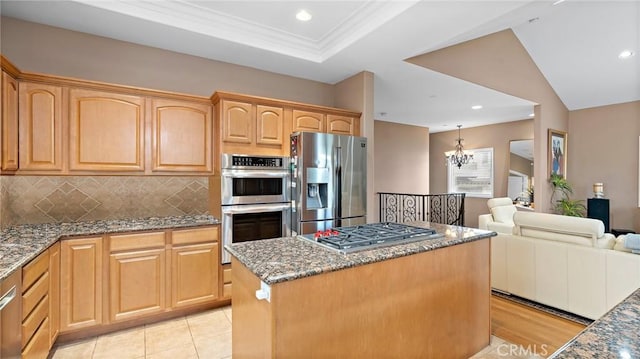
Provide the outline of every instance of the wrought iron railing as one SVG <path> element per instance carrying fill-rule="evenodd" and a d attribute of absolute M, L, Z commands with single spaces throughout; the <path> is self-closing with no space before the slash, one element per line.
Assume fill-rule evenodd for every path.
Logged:
<path fill-rule="evenodd" d="M 432 194 L 427 195 L 419 194 L 408 194 L 379 192 L 379 215 L 380 221 L 398 222 L 425 221 L 453 225 L 464 226 L 464 211 L 465 193 Z"/>

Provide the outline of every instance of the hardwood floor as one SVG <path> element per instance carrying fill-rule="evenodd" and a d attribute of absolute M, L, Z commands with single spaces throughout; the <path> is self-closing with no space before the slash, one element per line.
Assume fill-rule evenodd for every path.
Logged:
<path fill-rule="evenodd" d="M 541 356 L 547 357 L 584 329 L 584 325 L 562 318 L 547 313 L 515 302 L 492 295 L 491 302 L 491 318 L 492 334 L 511 343 L 518 344 Z"/>

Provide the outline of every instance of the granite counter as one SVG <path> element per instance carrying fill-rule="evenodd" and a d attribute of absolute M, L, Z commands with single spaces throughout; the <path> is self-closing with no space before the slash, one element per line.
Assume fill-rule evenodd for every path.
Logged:
<path fill-rule="evenodd" d="M 312 242 L 294 237 L 288 237 L 238 243 L 224 247 L 255 275 L 267 284 L 272 284 L 320 274 L 405 256 L 496 236 L 495 232 L 471 228 L 424 222 L 414 222 L 409 224 L 434 229 L 439 233 L 444 234 L 443 237 L 363 251 L 349 254 L 342 254 L 320 246 Z"/>
<path fill-rule="evenodd" d="M 554 359 L 569 358 L 578 358 L 582 359 L 589 358 L 619 358 L 623 359 L 640 358 L 640 289 L 638 289 L 610 311 L 586 328 L 579 334 L 549 357 Z"/>
<path fill-rule="evenodd" d="M 115 233 L 201 226 L 219 224 L 218 220 L 209 215 L 188 215 L 184 216 L 156 217 L 137 219 L 108 220 L 71 223 L 22 225 L 9 228 L 0 232 L 0 280 L 4 279 L 27 263 L 58 240 L 63 237 L 98 235 L 109 233 Z"/>

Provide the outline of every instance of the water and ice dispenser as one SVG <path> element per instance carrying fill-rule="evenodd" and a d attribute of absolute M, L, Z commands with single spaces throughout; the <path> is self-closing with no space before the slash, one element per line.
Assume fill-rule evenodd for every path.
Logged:
<path fill-rule="evenodd" d="M 306 209 L 316 209 L 327 208 L 328 200 L 328 186 L 330 178 L 329 168 L 321 168 L 311 167 L 306 169 L 306 180 L 307 186 L 306 191 Z"/>

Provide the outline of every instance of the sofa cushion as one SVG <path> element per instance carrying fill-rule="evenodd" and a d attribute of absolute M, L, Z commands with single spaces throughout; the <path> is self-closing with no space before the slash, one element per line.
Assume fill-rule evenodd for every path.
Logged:
<path fill-rule="evenodd" d="M 517 211 L 515 206 L 512 204 L 507 206 L 499 206 L 491 208 L 491 213 L 495 222 L 498 222 L 507 224 L 512 225 L 514 224 L 513 219 L 514 214 Z"/>
<path fill-rule="evenodd" d="M 569 243 L 586 246 L 601 248 L 612 248 L 616 238 L 610 234 L 605 235 L 603 222 L 599 220 L 587 218 L 565 216 L 545 213 L 525 212 L 516 212 L 514 215 L 514 222 L 516 226 L 515 233 L 527 237 L 537 238 Z"/>
<path fill-rule="evenodd" d="M 630 253 L 633 251 L 630 249 L 625 247 L 625 241 L 626 237 L 625 235 L 621 235 L 616 238 L 615 243 L 613 249 L 617 251 L 626 252 Z"/>

